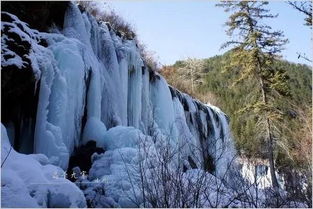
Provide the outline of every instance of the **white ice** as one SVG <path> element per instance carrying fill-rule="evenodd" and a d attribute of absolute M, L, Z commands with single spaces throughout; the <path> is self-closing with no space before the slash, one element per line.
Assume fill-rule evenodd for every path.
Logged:
<path fill-rule="evenodd" d="M 65 173 L 61 168 L 51 165 L 46 156 L 40 154 L 26 155 L 18 153 L 13 149 L 9 141 L 5 127 L 1 123 L 1 162 L 2 166 L 1 171 L 1 195 L 2 207 L 85 207 L 86 203 L 83 194 L 76 185 L 66 179 L 62 178 L 61 175 Z"/>

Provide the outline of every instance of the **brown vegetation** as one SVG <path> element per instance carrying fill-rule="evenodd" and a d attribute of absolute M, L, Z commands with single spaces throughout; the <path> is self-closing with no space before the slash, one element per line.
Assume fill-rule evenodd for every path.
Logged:
<path fill-rule="evenodd" d="M 140 53 L 141 57 L 143 60 L 145 64 L 150 70 L 155 71 L 159 71 L 160 69 L 160 64 L 155 57 L 155 52 L 149 51 L 146 46 L 142 43 L 136 38 L 135 40 Z"/>
<path fill-rule="evenodd" d="M 135 38 L 136 34 L 134 29 L 132 25 L 131 24 L 127 22 L 113 10 L 106 12 L 101 10 L 99 3 L 90 1 L 78 1 L 78 4 L 81 8 L 89 13 L 97 19 L 97 21 L 102 21 L 106 23 L 108 23 L 109 27 L 114 30 L 117 34 L 123 38 L 131 40 Z"/>
<path fill-rule="evenodd" d="M 216 96 L 211 92 L 209 92 L 201 88 L 202 83 L 201 76 L 197 73 L 194 74 L 196 75 L 191 76 L 190 73 L 186 72 L 186 69 L 169 66 L 164 66 L 161 70 L 161 74 L 165 77 L 167 81 L 170 85 L 187 94 L 199 100 L 204 103 L 210 103 L 213 105 L 217 105 L 218 101 Z M 199 72 L 201 70 L 199 69 L 194 69 Z"/>
<path fill-rule="evenodd" d="M 312 108 L 311 106 L 307 106 L 303 108 L 299 107 L 296 109 L 297 115 L 299 122 L 299 124 L 303 124 L 302 125 L 296 132 L 292 132 L 293 137 L 294 141 L 295 149 L 292 150 L 291 155 L 291 156 L 294 160 L 302 165 L 307 165 L 308 169 L 312 169 Z"/>

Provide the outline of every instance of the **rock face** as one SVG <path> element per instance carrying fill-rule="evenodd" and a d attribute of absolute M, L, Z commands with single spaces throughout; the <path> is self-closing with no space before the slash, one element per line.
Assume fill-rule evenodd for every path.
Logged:
<path fill-rule="evenodd" d="M 10 141 L 15 150 L 27 154 L 43 154 L 48 157 L 49 162 L 66 170 L 74 149 L 94 140 L 97 147 L 107 151 L 103 154 L 92 159 L 95 165 L 91 169 L 94 176 L 113 175 L 122 168 L 115 170 L 111 166 L 122 164 L 122 160 L 116 156 L 117 151 L 134 161 L 139 151 L 139 139 L 146 139 L 158 154 L 158 144 L 165 142 L 179 153 L 173 166 L 184 167 L 185 171 L 191 169 L 202 169 L 218 176 L 224 176 L 235 154 L 229 131 L 227 116 L 216 107 L 204 104 L 169 86 L 162 76 L 148 68 L 144 63 L 134 40 L 126 40 L 121 38 L 104 23 L 98 22 L 86 12 L 82 13 L 75 4 L 66 4 L 64 16 L 57 18 L 50 11 L 47 24 L 54 20 L 57 24 L 50 24 L 50 33 L 42 32 L 30 28 L 41 14 L 30 20 L 30 26 L 21 21 L 18 17 L 6 12 L 2 12 L 2 35 L 1 39 L 2 49 L 2 94 L 4 98 L 2 106 L 2 122 L 7 129 Z M 109 174 L 96 169 L 98 161 L 105 161 Z M 131 205 L 124 199 L 113 195 L 115 203 L 120 202 L 124 206 Z M 44 25 L 39 25 L 37 29 L 46 30 Z M 117 187 L 111 186 L 112 192 Z M 114 159 L 109 162 L 104 159 Z M 59 23 L 64 20 L 63 26 Z M 15 10 L 9 7 L 11 12 Z"/>
<path fill-rule="evenodd" d="M 44 31 L 48 32 L 49 29 L 53 24 L 59 27 L 63 27 L 64 18 L 64 14 L 70 2 L 62 1 L 64 2 L 48 1 L 43 1 L 39 2 L 33 1 L 27 1 L 21 2 L 17 1 L 15 2 L 2 2 L 1 7 L 2 5 L 2 10 L 18 16 L 21 21 L 28 23 L 31 28 L 36 29 L 40 31 Z"/>

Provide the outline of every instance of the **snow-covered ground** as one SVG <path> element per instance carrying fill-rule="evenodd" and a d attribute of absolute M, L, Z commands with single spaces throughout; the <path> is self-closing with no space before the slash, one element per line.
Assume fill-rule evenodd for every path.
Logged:
<path fill-rule="evenodd" d="M 12 147 L 9 141 L 5 127 L 1 125 L 1 174 L 1 206 L 4 207 L 53 207 L 86 207 L 86 202 L 83 194 L 76 185 L 65 178 L 55 178 L 65 173 L 62 169 L 51 164 L 46 156 L 42 154 L 35 154 L 27 155 L 16 152 Z"/>

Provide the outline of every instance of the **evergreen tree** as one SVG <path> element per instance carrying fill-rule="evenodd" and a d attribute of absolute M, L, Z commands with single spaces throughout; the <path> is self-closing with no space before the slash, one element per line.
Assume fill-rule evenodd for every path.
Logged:
<path fill-rule="evenodd" d="M 222 47 L 235 46 L 232 50 L 230 62 L 227 66 L 226 70 L 233 70 L 239 76 L 234 84 L 248 80 L 254 80 L 258 88 L 257 95 L 254 95 L 247 105 L 239 111 L 243 114 L 247 113 L 256 115 L 258 127 L 257 132 L 259 133 L 260 139 L 265 141 L 267 145 L 267 154 L 270 166 L 272 184 L 274 188 L 278 188 L 278 182 L 275 174 L 274 155 L 275 141 L 279 139 L 279 128 L 276 126 L 282 118 L 282 112 L 276 102 L 283 96 L 289 96 L 287 81 L 288 77 L 283 69 L 274 68 L 274 61 L 278 58 L 280 53 L 287 42 L 281 31 L 272 31 L 271 27 L 263 23 L 262 25 L 262 20 L 275 18 L 277 15 L 270 14 L 269 10 L 265 8 L 268 2 L 250 1 L 224 1 L 216 5 L 224 8 L 226 12 L 232 12 L 226 24 L 228 28 L 227 33 L 233 39 L 225 43 Z"/>

